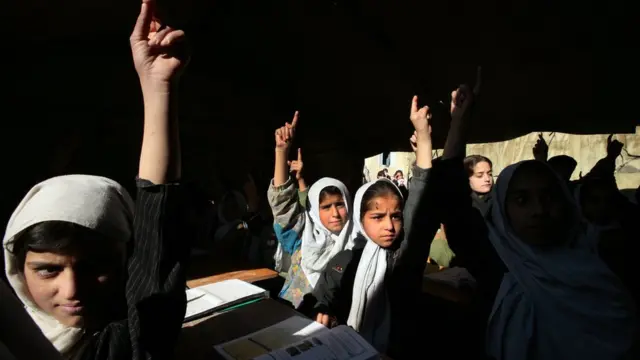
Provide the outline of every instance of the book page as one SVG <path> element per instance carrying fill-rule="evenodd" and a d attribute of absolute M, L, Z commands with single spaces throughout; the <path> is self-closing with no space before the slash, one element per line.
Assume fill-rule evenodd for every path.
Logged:
<path fill-rule="evenodd" d="M 258 298 L 268 298 L 269 294 L 267 290 L 237 279 L 231 279 L 186 290 L 187 298 L 187 309 L 185 315 L 185 320 L 202 313 L 213 311 L 237 304 L 247 300 Z"/>
<path fill-rule="evenodd" d="M 310 319 L 299 316 L 292 316 L 286 320 L 247 336 L 224 344 L 215 346 L 216 350 L 226 359 L 231 360 L 248 360 L 257 358 L 261 355 L 265 355 L 275 350 L 301 341 L 308 337 L 330 332 L 327 328 L 320 324 Z"/>
<path fill-rule="evenodd" d="M 255 360 L 372 360 L 380 358 L 378 352 L 358 334 L 352 329 L 346 326 L 340 326 L 329 331 L 318 334 L 270 353 L 256 357 Z"/>

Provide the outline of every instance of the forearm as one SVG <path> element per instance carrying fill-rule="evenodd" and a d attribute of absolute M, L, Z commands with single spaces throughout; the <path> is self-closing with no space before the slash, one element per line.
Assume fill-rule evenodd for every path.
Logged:
<path fill-rule="evenodd" d="M 302 176 L 299 180 L 298 178 L 298 187 L 299 191 L 303 192 L 307 190 L 307 185 L 303 177 Z"/>
<path fill-rule="evenodd" d="M 274 180 L 274 186 L 277 187 L 283 185 L 287 181 L 289 177 L 287 161 L 288 155 L 288 150 L 282 149 L 275 149 L 275 157 Z"/>
<path fill-rule="evenodd" d="M 460 117 L 456 117 L 452 118 L 452 120 L 445 144 L 443 155 L 443 159 L 449 159 L 458 157 L 465 158 L 466 150 L 466 126 L 464 116 Z"/>
<path fill-rule="evenodd" d="M 168 86 L 143 86 L 144 108 L 144 129 L 138 176 L 157 184 L 164 184 L 177 181 L 181 178 L 181 158 L 179 138 L 179 129 L 177 115 L 177 103 L 175 87 L 167 85 Z"/>
<path fill-rule="evenodd" d="M 428 132 L 424 131 L 425 132 L 417 132 L 417 139 L 416 162 L 416 166 L 422 169 L 430 169 L 432 166 L 432 146 L 431 137 Z"/>

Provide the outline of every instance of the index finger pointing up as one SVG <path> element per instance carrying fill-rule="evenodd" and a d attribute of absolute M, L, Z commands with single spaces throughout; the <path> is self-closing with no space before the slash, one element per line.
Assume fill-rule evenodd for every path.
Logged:
<path fill-rule="evenodd" d="M 293 119 L 291 125 L 294 129 L 297 125 L 299 115 L 299 111 L 296 111 L 294 114 Z"/>
<path fill-rule="evenodd" d="M 149 34 L 149 30 L 152 19 L 152 14 L 153 0 L 143 0 L 140 12 L 133 30 L 131 37 L 131 41 L 136 41 L 147 40 Z"/>
<path fill-rule="evenodd" d="M 415 94 L 412 100 L 411 108 L 411 112 L 412 114 L 417 112 L 418 110 L 418 96 L 416 95 Z"/>
<path fill-rule="evenodd" d="M 298 148 L 298 161 L 300 161 L 301 163 L 302 159 L 301 148 Z"/>

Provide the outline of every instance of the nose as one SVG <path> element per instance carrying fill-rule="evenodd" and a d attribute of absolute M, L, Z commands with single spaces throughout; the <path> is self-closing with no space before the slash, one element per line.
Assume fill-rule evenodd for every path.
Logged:
<path fill-rule="evenodd" d="M 58 277 L 58 291 L 62 298 L 68 300 L 76 299 L 77 295 L 77 279 L 76 275 L 74 271 L 70 269 L 65 269 L 62 274 Z"/>
<path fill-rule="evenodd" d="M 491 175 L 487 174 L 485 174 L 484 177 L 484 182 L 488 184 L 491 183 L 492 177 L 491 179 Z"/>
<path fill-rule="evenodd" d="M 331 216 L 335 218 L 339 218 L 340 216 L 337 208 L 334 204 L 331 208 Z"/>
<path fill-rule="evenodd" d="M 546 213 L 545 208 L 545 204 L 544 200 L 539 198 L 540 197 L 535 197 L 531 202 L 530 208 L 531 210 L 531 214 L 536 217 L 538 217 Z"/>
<path fill-rule="evenodd" d="M 384 229 L 388 231 L 394 231 L 393 222 L 390 216 L 385 216 L 387 217 L 384 217 L 382 225 L 383 225 Z"/>

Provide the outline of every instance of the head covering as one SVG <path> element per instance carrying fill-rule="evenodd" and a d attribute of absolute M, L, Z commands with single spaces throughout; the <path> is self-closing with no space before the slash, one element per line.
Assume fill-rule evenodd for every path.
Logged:
<path fill-rule="evenodd" d="M 354 244 L 350 242 L 351 228 L 351 221 L 347 221 L 340 234 L 336 235 L 331 232 L 322 224 L 319 214 L 320 195 L 323 190 L 328 187 L 335 187 L 341 192 L 346 208 L 348 215 L 351 211 L 350 206 L 350 195 L 345 185 L 338 180 L 331 178 L 322 178 L 316 182 L 309 188 L 308 195 L 308 201 L 310 208 L 305 214 L 305 225 L 302 233 L 301 256 L 301 267 L 310 284 L 314 287 L 329 260 L 343 250 L 351 248 Z"/>
<path fill-rule="evenodd" d="M 41 310 L 33 301 L 28 290 L 22 270 L 18 268 L 18 260 L 12 251 L 15 237 L 30 226 L 47 221 L 63 221 L 73 223 L 96 231 L 113 241 L 127 241 L 132 237 L 133 201 L 125 189 L 114 181 L 103 177 L 84 175 L 66 175 L 52 178 L 38 184 L 31 189 L 15 210 L 8 223 L 4 239 L 5 270 L 9 282 L 33 319 L 45 335 L 65 358 L 75 358 L 84 347 L 80 343 L 84 333 L 83 329 L 68 327 L 61 324 L 53 317 Z"/>
<path fill-rule="evenodd" d="M 361 219 L 363 210 L 361 206 L 364 195 L 369 188 L 378 182 L 384 181 L 393 185 L 398 195 L 402 198 L 401 192 L 390 180 L 381 179 L 366 184 L 359 188 L 355 196 L 353 218 L 354 225 L 353 238 L 357 238 L 357 247 L 364 246 L 362 255 L 356 272 L 352 297 L 352 302 L 348 318 L 347 324 L 357 331 L 380 352 L 386 351 L 390 334 L 390 308 L 384 285 L 384 281 L 387 268 L 387 259 L 389 250 L 379 246 L 365 233 Z M 359 239 L 365 239 L 364 245 L 359 243 Z"/>
<path fill-rule="evenodd" d="M 571 232 L 566 242 L 552 248 L 541 249 L 525 243 L 515 235 L 508 222 L 505 207 L 507 192 L 511 179 L 518 168 L 530 161 L 524 161 L 504 168 L 493 190 L 494 194 L 491 219 L 488 223 L 490 240 L 509 271 L 504 277 L 494 303 L 488 326 L 487 341 L 489 355 L 498 360 L 507 359 L 574 359 L 587 358 L 618 359 L 628 352 L 632 343 L 635 325 L 633 304 L 628 294 L 624 291 L 620 280 L 612 273 L 598 256 L 595 250 L 595 241 L 581 228 L 577 208 L 564 182 L 556 178 L 570 207 Z M 549 168 L 549 174 L 556 174 Z"/>

